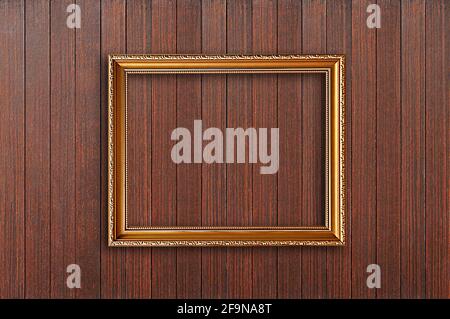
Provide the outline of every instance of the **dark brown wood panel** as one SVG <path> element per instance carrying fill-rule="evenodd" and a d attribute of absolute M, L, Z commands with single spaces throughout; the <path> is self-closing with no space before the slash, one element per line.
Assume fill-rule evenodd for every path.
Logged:
<path fill-rule="evenodd" d="M 448 87 L 450 62 L 449 57 L 449 37 L 448 30 L 449 6 L 448 1 L 440 1 L 426 2 L 426 22 L 425 27 L 426 39 L 425 45 L 426 49 L 425 126 L 425 155 L 426 159 L 425 174 L 426 203 L 425 254 L 426 298 L 449 298 L 450 294 L 448 282 L 449 274 L 449 230 L 449 197 L 448 193 L 449 181 L 448 167 L 449 163 L 448 125 L 449 117 L 450 99 Z"/>
<path fill-rule="evenodd" d="M 253 185 L 252 164 L 245 163 L 236 165 L 227 165 L 227 226 L 244 226 L 252 225 L 252 194 Z M 227 54 L 252 54 L 252 0 L 238 1 L 227 0 Z M 252 97 L 252 75 L 228 75 L 227 90 L 227 127 L 251 127 L 253 122 Z M 253 268 L 252 259 L 252 248 L 227 248 L 227 298 L 252 298 L 252 272 Z"/>
<path fill-rule="evenodd" d="M 226 201 L 226 182 L 227 174 L 225 165 L 202 165 L 202 225 L 210 225 L 214 226 L 225 225 L 227 220 Z M 226 10 L 227 5 L 226 0 L 202 1 L 202 52 L 206 54 L 226 54 L 227 27 Z M 202 119 L 205 126 L 210 127 L 217 127 L 224 131 L 227 125 L 227 104 L 226 91 L 227 81 L 226 76 L 214 75 L 202 76 Z M 202 298 L 225 298 L 227 294 L 227 250 L 223 248 L 203 248 L 202 253 Z"/>
<path fill-rule="evenodd" d="M 202 164 L 194 164 L 177 165 L 177 225 L 184 226 L 190 226 L 201 225 L 202 217 Z M 201 36 L 202 3 L 198 0 L 177 0 L 177 26 L 183 26 L 177 28 L 177 52 L 185 54 L 201 52 L 202 43 Z M 176 127 L 188 128 L 190 132 L 194 132 L 194 121 L 202 118 L 202 75 L 186 75 L 177 77 L 177 96 Z M 202 266 L 201 248 L 179 248 L 177 252 L 177 298 L 201 298 Z"/>
<path fill-rule="evenodd" d="M 381 28 L 367 28 L 369 0 L 237 0 L 130 0 L 76 1 L 81 10 L 81 29 L 72 29 L 67 26 L 69 0 L 41 1 L 0 1 L 0 101 L 0 218 L 4 227 L 0 237 L 0 298 L 176 298 L 202 297 L 207 298 L 306 298 L 319 297 L 342 298 L 449 298 L 448 287 L 448 134 L 449 3 L 444 0 L 378 0 L 381 11 Z M 347 246 L 339 248 L 302 247 L 114 249 L 106 247 L 107 57 L 108 53 L 201 53 L 215 54 L 346 53 L 346 170 Z M 324 78 L 316 75 L 252 75 L 158 76 L 134 75 L 129 78 L 129 225 L 310 225 L 323 223 Z M 170 158 L 170 133 L 178 126 L 191 128 L 195 119 L 203 119 L 203 127 L 280 127 L 280 168 L 276 175 L 259 175 L 260 164 L 207 164 L 175 165 Z M 69 289 L 66 284 L 68 264 L 81 265 L 81 289 Z M 381 265 L 381 289 L 369 289 L 366 284 L 368 264 Z"/>
<path fill-rule="evenodd" d="M 25 67 L 24 26 L 25 6 L 23 1 L 2 1 L 0 5 L 0 30 L 1 34 L 0 59 L 1 63 L 0 72 L 0 94 L 2 114 L 0 118 L 0 217 L 4 228 L 0 236 L 0 263 L 4 266 L 0 267 L 0 297 L 5 298 L 23 298 L 25 294 L 25 267 L 26 263 L 25 230 L 25 181 L 26 177 L 25 168 L 25 86 Z"/>
<path fill-rule="evenodd" d="M 325 159 L 325 138 L 323 132 L 323 127 L 325 120 L 325 78 L 324 74 L 307 74 L 302 77 L 302 154 L 302 199 L 301 208 L 302 224 L 311 226 L 325 224 L 325 200 L 325 161 L 316 159 Z M 326 53 L 326 1 L 312 1 L 303 1 L 302 13 L 303 17 L 302 54 Z M 321 298 L 326 297 L 326 247 L 302 247 L 302 298 Z"/>
<path fill-rule="evenodd" d="M 143 226 L 152 224 L 151 215 L 152 191 L 151 193 L 152 155 L 152 128 L 151 124 L 152 114 L 152 77 L 144 75 L 130 75 L 128 78 L 128 94 L 127 98 L 128 108 L 128 136 L 130 137 L 127 150 L 129 179 L 128 188 L 128 198 L 127 213 L 129 226 Z M 147 52 L 150 48 L 151 23 L 148 23 L 150 11 L 144 2 L 131 2 L 127 8 L 127 14 L 133 18 L 127 20 L 127 52 L 138 54 Z"/>
<path fill-rule="evenodd" d="M 71 1 L 51 2 L 51 40 L 51 119 L 52 123 L 50 135 L 51 147 L 51 254 L 51 298 L 76 298 L 76 289 L 67 289 L 66 280 L 67 275 L 66 270 L 68 265 L 77 263 L 76 252 L 76 200 L 75 195 L 76 187 L 84 187 L 80 183 L 76 183 L 75 171 L 76 167 L 75 150 L 75 123 L 76 96 L 75 75 L 76 71 L 75 38 L 76 29 L 68 29 L 66 22 L 67 16 L 54 13 L 59 12 L 65 12 L 68 5 L 72 3 Z M 93 179 L 90 184 L 97 183 Z M 91 134 L 98 134 L 96 131 Z"/>
<path fill-rule="evenodd" d="M 278 75 L 278 125 L 280 132 L 280 154 L 284 154 L 280 158 L 280 165 L 278 175 L 278 226 L 298 225 L 302 223 L 301 213 L 302 197 L 302 147 L 291 147 L 291 145 L 302 145 L 302 110 L 301 106 L 302 92 L 302 77 L 291 75 Z M 295 0 L 279 0 L 278 5 L 278 54 L 289 54 L 293 52 L 302 52 L 302 3 Z M 301 272 L 302 248 L 293 248 L 291 249 L 278 249 L 278 273 L 277 280 L 279 298 L 298 298 L 302 297 Z"/>
<path fill-rule="evenodd" d="M 129 77 L 130 84 L 129 107 L 130 116 L 129 121 L 129 133 L 131 137 L 129 153 L 130 157 L 130 165 L 136 165 L 136 167 L 129 167 L 129 194 L 138 197 L 134 203 L 130 199 L 129 214 L 129 220 L 130 226 L 139 226 L 151 224 L 152 218 L 152 194 L 151 190 L 152 176 L 152 106 L 152 77 L 143 75 L 133 75 Z M 127 1 L 126 6 L 126 13 L 125 17 L 126 23 L 126 52 L 131 54 L 145 53 L 151 51 L 152 13 L 151 1 Z M 140 248 L 125 252 L 125 269 L 116 276 L 125 275 L 126 281 L 131 288 L 126 290 L 126 297 L 131 298 L 150 298 L 152 294 L 152 250 Z M 142 121 L 136 119 L 147 119 Z M 135 186 L 140 184 L 141 188 Z"/>
<path fill-rule="evenodd" d="M 401 182 L 400 178 L 401 166 L 401 140 L 400 124 L 401 120 L 400 72 L 400 0 L 388 1 L 378 1 L 378 3 L 383 13 L 383 27 L 377 30 L 377 49 L 376 53 L 377 59 L 377 99 L 377 137 L 376 141 L 377 153 L 377 241 L 377 262 L 380 266 L 384 274 L 381 279 L 381 288 L 377 290 L 377 298 L 400 297 L 400 216 Z"/>
<path fill-rule="evenodd" d="M 76 187 L 74 195 L 77 231 L 75 248 L 76 254 L 76 263 L 82 268 L 90 271 L 83 271 L 83 289 L 77 290 L 77 297 L 84 298 L 95 298 L 100 297 L 100 253 L 99 249 L 100 237 L 100 204 L 99 199 L 101 195 L 100 172 L 100 99 L 100 50 L 100 2 L 93 0 L 82 0 L 77 3 L 83 11 L 83 27 L 76 31 L 76 41 L 75 50 L 76 60 L 75 83 L 76 91 L 75 102 L 75 183 Z"/>
<path fill-rule="evenodd" d="M 346 65 L 352 65 L 352 56 L 351 52 L 352 48 L 352 8 L 350 2 L 342 0 L 336 1 L 327 1 L 327 53 L 346 54 Z M 347 226 L 346 243 L 346 250 L 338 250 L 331 248 L 327 248 L 327 296 L 339 298 L 351 298 L 351 272 L 352 232 L 352 228 Z M 351 119 L 352 111 L 352 74 L 347 68 L 346 75 L 346 108 L 345 112 L 346 116 L 346 139 L 345 143 L 346 161 L 345 166 L 346 186 L 347 190 L 346 197 L 346 210 L 345 223 L 350 226 L 352 219 L 351 190 L 352 152 L 352 123 Z"/>
<path fill-rule="evenodd" d="M 148 280 L 151 275 L 151 268 L 146 266 L 151 263 L 138 260 L 133 260 L 133 255 L 136 254 L 136 250 L 112 250 L 108 248 L 106 240 L 102 240 L 101 249 L 101 298 L 150 297 L 148 292 L 150 289 L 145 290 L 140 289 L 142 281 L 144 287 L 148 287 Z M 126 2 L 119 0 L 110 0 L 106 1 L 102 1 L 101 12 L 101 55 L 102 79 L 106 78 L 108 73 L 107 66 L 108 54 L 115 52 L 126 52 L 126 33 L 128 28 L 126 26 Z M 101 146 L 102 158 L 107 158 L 107 109 L 108 105 L 107 96 L 107 81 L 101 81 Z M 106 161 L 101 161 L 101 185 L 107 185 L 107 165 Z M 107 211 L 107 188 L 102 186 L 101 207 L 101 212 Z M 101 226 L 102 238 L 106 238 L 107 234 L 107 218 L 106 214 L 101 214 Z M 143 273 L 128 272 L 125 265 L 138 265 L 139 269 L 143 269 Z"/>
<path fill-rule="evenodd" d="M 254 75 L 252 79 L 252 95 L 253 121 L 252 128 L 266 128 L 268 132 L 268 141 L 271 141 L 271 128 L 278 128 L 277 95 L 277 75 Z M 277 225 L 278 214 L 277 207 L 277 174 L 260 174 L 261 164 L 253 164 L 252 213 L 252 225 L 256 226 L 269 225 Z M 252 45 L 254 54 L 277 54 L 277 1 L 266 1 L 254 0 L 252 4 Z M 277 276 L 273 274 L 277 269 L 277 248 L 253 248 L 253 258 L 252 263 L 258 267 L 253 267 L 252 284 L 252 298 L 277 298 Z"/>
<path fill-rule="evenodd" d="M 401 165 L 401 203 L 402 207 L 401 214 L 401 298 L 425 298 L 425 242 L 416 238 L 425 232 L 425 181 L 423 177 L 425 166 L 425 1 L 420 1 L 403 2 L 401 21 L 402 25 L 401 42 L 403 55 L 401 69 L 402 90 L 401 95 L 401 154 L 402 158 Z"/>
<path fill-rule="evenodd" d="M 151 215 L 153 225 L 176 225 L 176 199 L 177 191 L 176 187 L 177 169 L 175 165 L 171 160 L 169 151 L 174 143 L 168 139 L 172 131 L 176 126 L 176 94 L 177 80 L 175 75 L 152 77 L 152 147 L 161 151 L 153 152 L 152 163 L 151 190 L 152 196 Z M 151 16 L 152 25 L 151 36 L 151 53 L 177 53 L 177 29 L 176 25 L 177 5 L 176 0 L 158 0 L 151 2 L 152 9 Z M 175 298 L 177 294 L 177 249 L 169 248 L 167 249 L 152 249 L 152 298 Z M 173 94 L 164 94 L 171 91 Z"/>
<path fill-rule="evenodd" d="M 350 208 L 352 212 L 351 227 L 351 280 L 352 286 L 351 290 L 353 298 L 375 298 L 375 290 L 367 288 L 366 281 L 367 275 L 366 270 L 368 265 L 376 263 L 376 140 L 376 29 L 368 29 L 366 23 L 366 8 L 372 1 L 352 1 L 352 63 L 350 69 L 352 80 L 351 95 L 347 99 L 351 98 L 351 107 L 352 162 L 351 179 L 352 183 Z"/>
<path fill-rule="evenodd" d="M 26 46 L 25 61 L 26 76 L 25 81 L 25 103 L 26 107 L 25 120 L 25 149 L 27 153 L 25 160 L 25 226 L 30 235 L 25 237 L 26 257 L 25 269 L 34 269 L 25 273 L 25 298 L 50 297 L 50 273 L 51 269 L 50 248 L 50 128 L 50 64 L 50 38 L 49 34 L 50 18 L 50 4 L 46 1 L 34 1 L 26 3 L 25 10 L 27 14 L 25 29 L 26 35 L 25 48 Z"/>

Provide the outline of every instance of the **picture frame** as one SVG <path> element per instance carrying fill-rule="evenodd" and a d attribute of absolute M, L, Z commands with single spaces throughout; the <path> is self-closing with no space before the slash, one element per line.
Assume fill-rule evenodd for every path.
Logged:
<path fill-rule="evenodd" d="M 204 246 L 341 246 L 345 245 L 345 101 L 345 59 L 343 55 L 127 55 L 113 54 L 109 56 L 108 75 L 108 186 L 108 245 L 112 247 L 137 247 Z M 326 78 L 326 129 L 324 133 L 326 138 L 325 174 L 326 178 L 325 203 L 325 226 L 269 226 L 265 227 L 198 226 L 148 227 L 130 228 L 127 224 L 127 98 L 127 74 L 266 74 L 268 73 L 323 73 Z"/>

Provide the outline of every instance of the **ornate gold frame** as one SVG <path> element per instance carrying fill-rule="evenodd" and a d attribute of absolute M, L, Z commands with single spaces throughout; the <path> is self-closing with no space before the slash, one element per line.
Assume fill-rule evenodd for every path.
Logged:
<path fill-rule="evenodd" d="M 344 219 L 345 206 L 344 151 L 344 120 L 345 80 L 344 76 L 345 64 L 343 55 L 302 55 L 242 56 L 172 55 L 109 55 L 108 82 L 108 240 L 109 246 L 121 247 L 126 246 L 268 246 L 311 245 L 340 246 L 345 244 Z M 127 194 L 127 162 L 126 158 L 127 140 L 127 74 L 164 74 L 271 73 L 324 73 L 326 77 L 326 171 L 325 226 L 307 227 L 296 226 L 290 227 L 160 227 L 128 227 L 126 202 Z"/>

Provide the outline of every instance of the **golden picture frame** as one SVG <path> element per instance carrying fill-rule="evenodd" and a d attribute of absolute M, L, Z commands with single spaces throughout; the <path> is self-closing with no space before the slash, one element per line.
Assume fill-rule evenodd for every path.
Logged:
<path fill-rule="evenodd" d="M 341 246 L 345 245 L 345 225 L 344 221 L 345 211 L 345 152 L 344 148 L 345 132 L 345 60 L 343 55 L 259 55 L 255 56 L 233 55 L 110 55 L 108 69 L 108 204 L 108 244 L 113 247 L 202 246 Z M 325 225 L 306 227 L 300 225 L 256 227 L 207 226 L 189 227 L 176 226 L 170 227 L 128 227 L 127 222 L 127 89 L 127 74 L 251 74 L 277 73 L 324 73 L 326 80 L 326 126 L 325 191 Z"/>

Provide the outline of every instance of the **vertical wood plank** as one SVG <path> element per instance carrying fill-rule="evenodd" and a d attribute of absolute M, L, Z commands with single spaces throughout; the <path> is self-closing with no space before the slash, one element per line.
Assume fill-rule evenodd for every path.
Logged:
<path fill-rule="evenodd" d="M 400 1 L 394 0 L 383 0 L 378 2 L 383 16 L 382 25 L 377 31 L 377 173 L 377 263 L 381 268 L 382 273 L 381 282 L 381 289 L 377 289 L 377 298 L 398 298 L 400 294 L 400 214 L 401 208 L 400 204 L 401 194 L 401 140 L 401 129 L 399 124 L 401 120 L 400 71 Z"/>
<path fill-rule="evenodd" d="M 79 262 L 76 258 L 76 229 L 75 190 L 76 186 L 75 171 L 75 84 L 75 29 L 69 29 L 66 24 L 67 14 L 65 14 L 67 6 L 73 2 L 69 0 L 65 1 L 51 2 L 51 88 L 51 114 L 52 124 L 50 128 L 51 150 L 51 236 L 51 298 L 75 298 L 75 289 L 69 289 L 66 284 L 66 270 L 68 265 Z"/>
<path fill-rule="evenodd" d="M 26 89 L 25 98 L 26 111 L 25 118 L 25 147 L 26 151 L 25 166 L 26 177 L 25 184 L 25 210 L 26 242 L 25 269 L 30 270 L 25 272 L 26 289 L 24 298 L 49 298 L 50 293 L 50 172 L 50 99 L 49 32 L 50 17 L 49 12 L 49 3 L 45 1 L 25 2 L 25 26 L 26 38 L 25 66 L 26 74 L 25 85 Z"/>
<path fill-rule="evenodd" d="M 351 290 L 353 298 L 375 298 L 375 290 L 367 288 L 366 281 L 367 274 L 366 269 L 369 264 L 376 263 L 376 30 L 367 28 L 366 22 L 367 16 L 366 9 L 371 1 L 352 1 L 352 55 L 351 74 L 352 82 L 351 105 L 356 106 L 351 109 L 352 125 L 351 129 L 352 141 L 352 192 L 351 205 L 352 209 L 351 230 L 351 244 L 352 254 L 351 258 L 352 284 Z"/>
<path fill-rule="evenodd" d="M 324 203 L 325 193 L 325 167 L 323 159 L 325 158 L 325 138 L 323 129 L 325 121 L 325 79 L 323 74 L 308 74 L 303 77 L 302 102 L 303 106 L 302 125 L 303 130 L 302 173 L 302 216 L 304 225 L 325 225 L 325 207 Z M 326 296 L 326 247 L 305 247 L 302 251 L 302 298 L 320 298 Z M 326 1 L 303 1 L 303 12 L 303 53 L 308 54 L 326 53 Z"/>
<path fill-rule="evenodd" d="M 302 183 L 301 179 L 302 173 L 302 111 L 301 107 L 302 85 L 302 75 L 278 75 L 278 123 L 280 138 L 280 165 L 278 175 L 278 226 L 302 225 L 301 211 L 302 207 Z M 280 54 L 302 53 L 302 3 L 295 0 L 278 0 L 278 50 Z M 301 298 L 301 257 L 302 247 L 293 247 L 288 249 L 284 248 L 278 248 L 278 298 Z"/>
<path fill-rule="evenodd" d="M 226 179 L 226 166 L 222 164 L 202 164 L 202 226 L 215 226 L 226 225 Z M 202 53 L 209 54 L 226 54 L 226 40 L 227 36 L 226 23 L 226 0 L 208 0 L 202 2 Z M 226 75 L 204 75 L 202 79 L 202 119 L 205 127 L 219 127 L 224 133 L 226 126 Z M 203 248 L 202 253 L 202 298 L 225 298 L 227 294 L 227 264 L 225 248 Z"/>
<path fill-rule="evenodd" d="M 344 0 L 327 1 L 327 53 L 345 54 L 347 70 L 346 75 L 346 103 L 345 107 L 346 121 L 345 170 L 346 168 L 346 214 L 345 218 L 346 228 L 346 246 L 341 248 L 331 247 L 327 249 L 327 298 L 350 298 L 351 294 L 351 241 L 349 240 L 351 237 L 351 215 L 352 211 L 351 202 L 351 167 L 352 159 L 351 140 L 351 94 L 352 90 L 351 73 L 349 69 L 352 64 L 351 54 L 352 48 L 351 2 Z"/>
<path fill-rule="evenodd" d="M 128 107 L 127 111 L 128 117 L 128 145 L 127 149 L 128 157 L 128 226 L 147 226 L 151 225 L 151 204 L 152 200 L 151 187 L 151 156 L 152 152 L 151 141 L 151 136 L 152 88 L 151 84 L 152 76 L 148 75 L 131 75 L 128 75 Z M 144 54 L 149 52 L 151 47 L 151 32 L 152 28 L 151 9 L 151 2 L 144 0 L 127 2 L 126 23 L 127 23 L 126 48 L 128 54 Z"/>
<path fill-rule="evenodd" d="M 118 298 L 126 296 L 126 281 L 122 275 L 125 271 L 124 259 L 126 254 L 125 250 L 119 249 L 112 249 L 108 247 L 107 232 L 108 223 L 107 218 L 107 182 L 108 177 L 107 166 L 107 156 L 108 144 L 107 133 L 108 99 L 107 83 L 108 71 L 108 54 L 115 52 L 125 52 L 126 42 L 126 28 L 125 21 L 126 3 L 120 0 L 108 0 L 101 3 L 101 92 L 101 166 L 101 228 L 101 298 Z"/>
<path fill-rule="evenodd" d="M 151 249 L 130 249 L 124 250 L 107 248 L 106 234 L 102 238 L 102 296 L 106 298 L 151 298 Z M 149 37 L 136 30 L 136 25 L 148 32 L 148 15 L 150 10 L 143 1 L 137 2 L 125 2 L 117 0 L 102 1 L 102 66 L 103 74 L 102 79 L 106 79 L 107 65 L 107 54 L 112 53 L 119 53 L 126 52 L 127 46 L 132 53 L 143 52 L 148 47 Z M 129 97 L 143 96 L 150 100 L 149 93 L 144 90 L 149 79 L 140 78 L 134 83 L 129 85 Z M 106 81 L 102 81 L 102 112 L 102 123 L 106 123 L 107 98 Z M 133 211 L 129 215 L 130 221 L 137 217 L 145 223 L 149 219 L 150 209 Z M 141 116 L 139 122 L 132 120 L 129 115 L 129 130 L 134 129 L 138 125 L 147 123 Z M 106 131 L 106 124 L 102 130 L 102 151 L 106 152 L 107 148 Z M 130 200 L 130 204 L 149 204 L 145 198 L 140 200 Z M 132 134 L 134 138 L 128 142 L 135 142 L 140 137 L 150 135 L 148 131 L 144 135 L 140 132 L 138 136 Z M 103 196 L 106 196 L 106 175 L 102 183 Z M 102 173 L 106 173 L 106 161 L 102 161 L 103 166 Z M 136 103 L 132 103 L 129 113 L 135 110 Z M 148 153 L 143 156 L 141 161 L 145 163 L 150 160 L 145 157 Z M 106 221 L 106 207 L 101 219 Z M 129 159 L 129 166 L 138 161 Z M 139 177 L 147 176 L 151 173 L 140 174 Z M 106 224 L 101 229 L 106 233 Z M 105 197 L 101 204 L 107 203 Z M 138 94 L 133 94 L 136 90 L 140 90 Z M 129 19 L 125 19 L 127 12 Z M 136 193 L 129 192 L 129 196 Z M 127 20 L 130 25 L 125 25 Z M 106 153 L 102 158 L 106 159 Z"/>
<path fill-rule="evenodd" d="M 227 226 L 238 226 L 251 225 L 252 221 L 252 164 L 237 164 L 227 165 Z M 227 127 L 235 128 L 240 127 L 246 128 L 251 127 L 253 122 L 252 111 L 252 75 L 237 74 L 239 75 L 227 75 Z M 242 54 L 251 53 L 252 47 L 252 4 L 250 0 L 244 1 L 227 1 L 227 53 Z M 227 257 L 227 281 L 229 298 L 250 298 L 252 294 L 252 248 L 228 248 Z"/>
<path fill-rule="evenodd" d="M 4 298 L 23 298 L 25 291 L 25 263 L 24 259 L 25 253 L 24 225 L 25 173 L 24 169 L 25 147 L 24 141 L 25 133 L 24 76 L 25 72 L 24 59 L 24 1 L 1 1 L 0 6 L 0 29 L 2 44 L 0 48 L 0 95 L 2 114 L 0 118 L 0 190 L 0 219 L 2 223 L 2 231 L 0 237 L 0 279 L 2 283 L 0 287 L 0 295 Z"/>
<path fill-rule="evenodd" d="M 449 162 L 448 153 L 448 119 L 449 101 L 448 71 L 450 67 L 449 62 L 449 37 L 448 32 L 449 4 L 445 1 L 426 1 L 426 8 L 426 84 L 425 117 L 426 147 L 425 151 L 426 161 L 425 167 L 426 211 L 426 234 L 425 238 L 426 256 L 426 298 L 449 298 L 448 256 L 449 226 L 448 166 Z"/>
<path fill-rule="evenodd" d="M 152 78 L 152 148 L 160 151 L 152 153 L 152 225 L 176 225 L 176 167 L 170 157 L 170 151 L 174 143 L 169 139 L 171 132 L 176 126 L 176 94 L 169 94 L 176 91 L 176 75 L 159 75 Z M 166 1 L 158 0 L 152 2 L 152 30 L 151 45 L 152 53 L 176 53 L 176 1 L 172 0 Z M 161 248 L 152 250 L 152 298 L 175 298 L 177 286 L 176 255 L 176 249 L 170 248 Z"/>
<path fill-rule="evenodd" d="M 75 106 L 75 170 L 76 230 L 76 244 L 77 262 L 80 266 L 82 271 L 82 288 L 77 290 L 77 297 L 84 298 L 98 298 L 100 294 L 100 215 L 100 152 L 100 27 L 100 5 L 98 1 L 92 0 L 81 0 L 76 3 L 80 6 L 82 14 L 82 25 L 76 32 L 76 62 L 75 85 L 76 89 Z"/>
<path fill-rule="evenodd" d="M 402 29 L 401 34 L 401 108 L 401 192 L 401 267 L 400 271 L 401 277 L 401 298 L 425 298 L 425 244 L 424 240 L 425 228 L 425 179 L 423 174 L 425 167 L 425 52 L 425 4 L 423 0 L 402 1 L 401 14 Z"/>
<path fill-rule="evenodd" d="M 202 193 L 202 175 L 201 164 L 177 164 L 177 226 L 196 226 L 201 225 Z M 177 52 L 183 54 L 193 54 L 201 52 L 201 10 L 202 6 L 200 0 L 177 0 Z M 202 113 L 201 75 L 179 75 L 177 79 L 177 94 L 176 127 L 188 128 L 190 132 L 194 132 L 194 120 L 200 120 Z M 201 248 L 177 248 L 177 298 L 201 298 Z"/>
<path fill-rule="evenodd" d="M 148 75 L 130 75 L 128 79 L 129 99 L 128 103 L 129 153 L 128 196 L 130 196 L 129 207 L 129 226 L 146 226 L 151 225 L 152 186 L 152 153 L 153 147 L 152 142 L 152 77 Z M 147 53 L 151 50 L 152 14 L 151 2 L 146 0 L 127 1 L 126 16 L 126 52 L 132 54 L 142 54 Z M 126 296 L 130 298 L 150 298 L 152 294 L 152 249 L 143 248 L 125 251 L 125 274 Z"/>
<path fill-rule="evenodd" d="M 253 54 L 277 54 L 277 2 L 272 0 L 252 0 L 252 40 Z M 252 91 L 253 97 L 253 127 L 257 129 L 266 128 L 268 132 L 268 141 L 270 141 L 271 128 L 278 128 L 277 107 L 277 75 L 253 75 Z M 277 225 L 277 173 L 261 175 L 260 169 L 263 164 L 253 165 L 253 204 L 252 225 L 257 226 Z M 254 247 L 253 252 L 252 270 L 253 276 L 252 298 L 276 298 L 277 294 L 277 247 Z"/>

